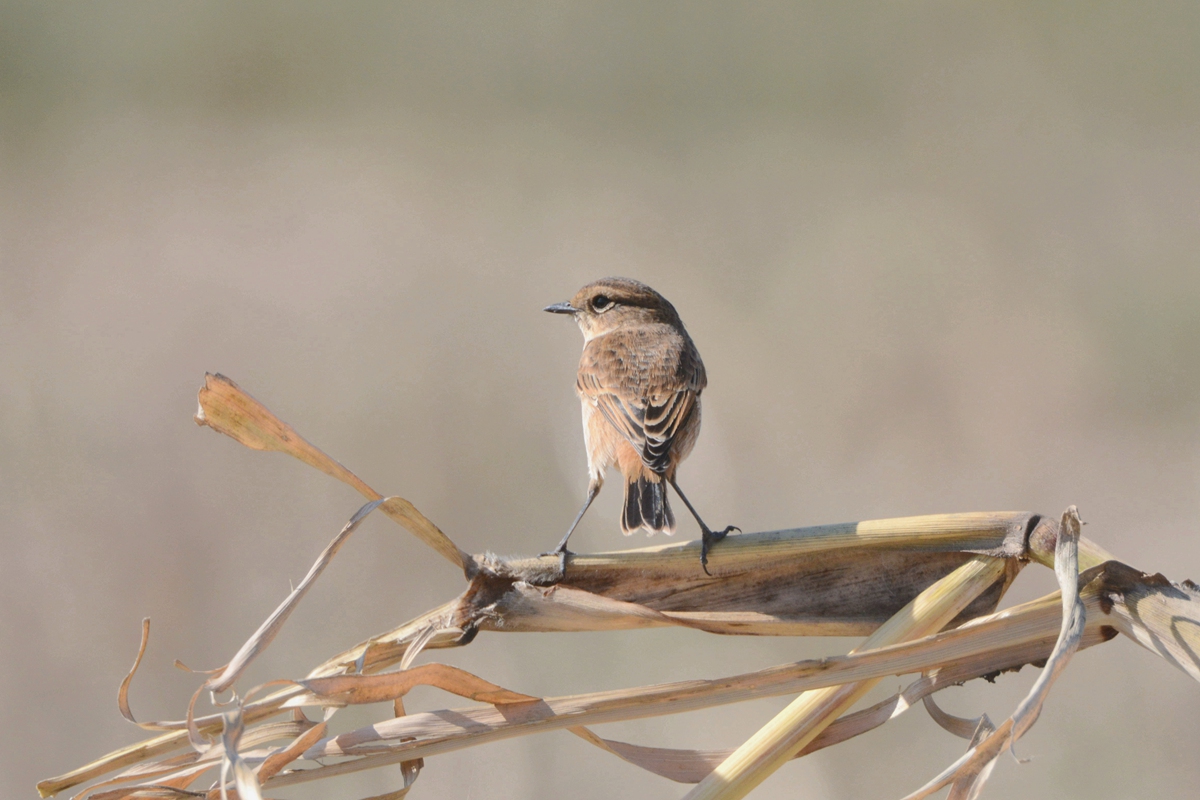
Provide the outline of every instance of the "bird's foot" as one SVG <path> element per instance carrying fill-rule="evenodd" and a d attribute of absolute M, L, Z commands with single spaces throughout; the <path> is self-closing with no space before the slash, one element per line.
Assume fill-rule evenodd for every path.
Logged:
<path fill-rule="evenodd" d="M 567 559 L 568 556 L 574 555 L 574 553 L 566 548 L 565 544 L 562 544 L 558 547 L 551 551 L 540 553 L 538 557 L 555 556 L 558 558 L 558 575 L 560 579 L 565 576 Z"/>
<path fill-rule="evenodd" d="M 717 533 L 706 528 L 702 528 L 701 565 L 705 573 L 712 576 L 707 567 L 708 560 L 707 557 L 713 546 L 725 538 L 730 532 L 735 531 L 741 533 L 741 529 L 736 526 L 730 525 Z"/>

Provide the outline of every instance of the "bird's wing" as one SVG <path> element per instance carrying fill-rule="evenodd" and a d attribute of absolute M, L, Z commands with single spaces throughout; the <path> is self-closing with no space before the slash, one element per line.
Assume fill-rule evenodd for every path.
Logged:
<path fill-rule="evenodd" d="M 580 395 L 594 404 L 608 421 L 636 450 L 649 468 L 662 474 L 669 466 L 671 449 L 677 435 L 689 417 L 705 384 L 704 368 L 691 342 L 673 332 L 639 330 L 617 331 L 592 340 L 585 348 L 577 384 Z"/>

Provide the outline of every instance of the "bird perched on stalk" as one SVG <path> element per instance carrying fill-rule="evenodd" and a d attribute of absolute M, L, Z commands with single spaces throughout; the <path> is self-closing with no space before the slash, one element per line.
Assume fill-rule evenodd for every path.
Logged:
<path fill-rule="evenodd" d="M 565 568 L 568 540 L 600 490 L 608 467 L 617 464 L 625 480 L 625 500 L 620 523 L 626 536 L 637 530 L 674 534 L 675 518 L 668 501 L 666 483 L 671 485 L 699 524 L 702 533 L 701 566 L 707 574 L 707 556 L 714 544 L 739 527 L 731 526 L 715 533 L 704 522 L 675 482 L 678 466 L 690 453 L 701 429 L 700 396 L 707 383 L 704 365 L 675 308 L 662 295 L 643 283 L 628 278 L 606 278 L 584 286 L 570 301 L 547 306 L 544 311 L 572 315 L 583 333 L 585 341 L 575 388 L 581 402 L 590 481 L 585 502 L 555 551 Z"/>

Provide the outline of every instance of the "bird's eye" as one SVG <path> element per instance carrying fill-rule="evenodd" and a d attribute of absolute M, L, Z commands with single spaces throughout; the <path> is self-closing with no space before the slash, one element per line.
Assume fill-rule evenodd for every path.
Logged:
<path fill-rule="evenodd" d="M 614 304 L 610 298 L 604 295 L 596 295 L 592 301 L 592 307 L 594 311 L 599 312 L 605 311 Z"/>

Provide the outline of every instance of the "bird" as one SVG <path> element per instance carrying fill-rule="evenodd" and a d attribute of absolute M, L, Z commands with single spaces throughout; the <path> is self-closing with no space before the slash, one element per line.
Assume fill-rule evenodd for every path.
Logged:
<path fill-rule="evenodd" d="M 583 428 L 588 461 L 589 483 L 584 504 L 555 550 L 543 555 L 557 555 L 565 573 L 568 540 L 601 489 L 607 469 L 616 464 L 624 479 L 624 501 L 620 524 L 625 536 L 638 530 L 671 535 L 677 525 L 668 500 L 666 485 L 670 484 L 702 529 L 701 566 L 707 575 L 709 550 L 729 533 L 741 529 L 731 525 L 718 532 L 709 528 L 679 487 L 676 478 L 677 469 L 696 444 L 701 422 L 700 396 L 707 384 L 705 367 L 673 304 L 646 284 L 629 278 L 609 277 L 585 285 L 570 300 L 545 307 L 546 312 L 573 316 L 584 336 L 584 346 L 577 375 L 576 392 L 581 403 Z"/>

